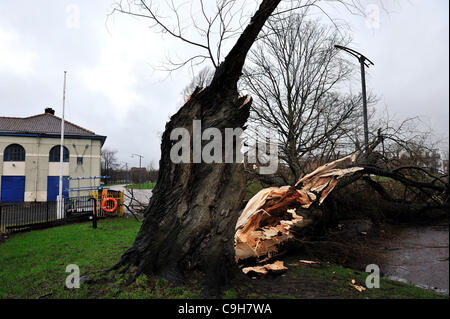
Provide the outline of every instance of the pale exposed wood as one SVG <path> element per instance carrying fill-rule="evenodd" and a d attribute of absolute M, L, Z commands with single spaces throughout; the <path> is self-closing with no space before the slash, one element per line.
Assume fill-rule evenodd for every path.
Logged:
<path fill-rule="evenodd" d="M 261 275 L 265 275 L 269 273 L 279 274 L 284 272 L 287 271 L 287 267 L 285 267 L 283 261 L 276 261 L 276 262 L 262 266 L 248 267 L 242 269 L 243 273 L 246 274 L 250 274 L 255 273 Z"/>
<path fill-rule="evenodd" d="M 304 260 L 300 260 L 301 263 L 310 264 L 318 264 L 321 262 L 316 261 Z"/>
<path fill-rule="evenodd" d="M 359 167 L 345 168 L 335 168 L 351 157 L 346 157 L 320 167 L 313 172 L 300 179 L 297 184 L 302 183 L 301 190 L 291 186 L 273 187 L 263 189 L 251 198 L 238 219 L 235 230 L 235 258 L 237 262 L 250 258 L 255 258 L 259 260 L 265 260 L 277 254 L 281 245 L 294 237 L 292 228 L 301 228 L 310 225 L 311 221 L 308 217 L 310 206 L 315 203 L 320 205 L 337 184 L 339 179 L 363 169 Z M 262 274 L 267 272 L 266 266 L 259 266 L 258 271 Z M 247 269 L 254 271 L 254 267 L 248 267 Z"/>
<path fill-rule="evenodd" d="M 352 156 L 350 155 L 332 162 L 326 164 L 318 168 L 311 173 L 304 176 L 303 178 L 299 179 L 295 185 L 296 186 L 297 186 L 301 183 L 309 179 L 313 176 L 315 176 L 320 173 L 324 171 L 329 171 L 330 169 L 335 167 L 341 163 L 346 161 L 352 158 Z"/>

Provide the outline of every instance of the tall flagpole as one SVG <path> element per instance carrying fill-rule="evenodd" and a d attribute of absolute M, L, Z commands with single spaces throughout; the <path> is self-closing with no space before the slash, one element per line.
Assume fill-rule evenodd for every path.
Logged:
<path fill-rule="evenodd" d="M 63 218 L 63 214 L 64 204 L 62 193 L 63 187 L 63 169 L 64 147 L 64 125 L 65 119 L 64 121 L 65 109 L 65 103 L 66 81 L 66 77 L 67 71 L 64 71 L 64 77 L 63 96 L 62 111 L 61 130 L 60 153 L 60 164 L 59 187 L 58 200 L 57 204 L 58 208 L 58 212 L 57 219 L 59 219 Z"/>

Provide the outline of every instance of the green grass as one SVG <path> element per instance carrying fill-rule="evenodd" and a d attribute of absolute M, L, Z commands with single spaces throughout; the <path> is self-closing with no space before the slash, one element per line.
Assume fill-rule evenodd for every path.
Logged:
<path fill-rule="evenodd" d="M 177 286 L 162 278 L 140 275 L 132 285 L 124 286 L 128 278 L 123 275 L 114 275 L 114 281 L 103 280 L 113 274 L 100 271 L 115 264 L 123 253 L 131 246 L 141 225 L 132 218 L 113 218 L 99 220 L 97 229 L 92 229 L 92 223 L 86 223 L 63 226 L 13 235 L 5 242 L 0 244 L 0 298 L 127 298 L 204 298 L 197 282 L 193 280 L 184 286 Z M 226 299 L 245 298 L 381 298 L 449 298 L 420 288 L 382 278 L 380 288 L 360 292 L 350 285 L 351 280 L 355 279 L 358 285 L 365 286 L 366 273 L 325 263 L 311 266 L 299 263 L 297 257 L 286 257 L 284 261 L 289 270 L 282 276 L 261 278 L 256 280 L 250 279 L 231 282 L 221 296 Z M 94 284 L 81 283 L 80 289 L 65 289 L 65 281 L 68 274 L 64 271 L 69 264 L 79 265 L 81 275 L 88 273 L 91 278 L 100 280 Z"/>
<path fill-rule="evenodd" d="M 0 298 L 106 298 L 200 298 L 199 291 L 193 288 L 175 286 L 163 279 L 149 278 L 145 275 L 141 275 L 133 284 L 123 288 L 126 278 L 117 278 L 113 283 L 101 283 L 102 279 L 106 279 L 108 275 L 101 271 L 107 268 L 113 266 L 124 252 L 131 246 L 141 225 L 133 218 L 112 218 L 98 220 L 98 229 L 93 229 L 91 222 L 79 224 L 64 226 L 18 234 L 14 235 L 5 242 L 0 244 Z M 65 272 L 66 268 L 69 264 L 75 264 L 79 266 L 81 275 L 88 273 L 90 277 L 101 282 L 94 284 L 81 283 L 80 289 L 70 289 L 65 288 L 66 277 L 70 274 Z"/>
<path fill-rule="evenodd" d="M 304 272 L 306 267 L 312 278 L 320 278 L 326 281 L 330 291 L 335 291 L 340 297 L 349 298 L 380 299 L 408 299 L 412 298 L 427 299 L 447 299 L 448 297 L 417 287 L 384 278 L 380 278 L 380 288 L 368 288 L 364 291 L 360 292 L 351 285 L 352 279 L 356 280 L 355 284 L 361 286 L 366 287 L 365 283 L 368 273 L 342 267 L 325 263 L 319 267 L 315 268 L 308 266 L 304 266 L 292 270 Z"/>
<path fill-rule="evenodd" d="M 371 176 L 372 179 L 378 182 L 394 182 L 395 180 L 389 177 L 381 176 Z"/>
<path fill-rule="evenodd" d="M 163 279 L 148 278 L 146 275 L 141 275 L 133 284 L 117 292 L 114 298 L 125 299 L 193 299 L 197 299 L 202 297 L 199 289 L 192 288 L 176 286 Z"/>
<path fill-rule="evenodd" d="M 235 291 L 231 290 L 227 290 L 225 291 L 224 291 L 223 295 L 223 299 L 236 299 L 237 297 L 237 295 Z"/>
<path fill-rule="evenodd" d="M 247 185 L 246 191 L 245 200 L 249 200 L 250 199 L 255 195 L 262 189 L 265 187 L 258 181 L 254 182 L 253 182 Z"/>
<path fill-rule="evenodd" d="M 273 278 L 269 277 L 255 280 L 234 287 L 237 298 L 275 299 L 329 298 L 338 299 L 443 299 L 448 299 L 448 296 L 441 295 L 424 289 L 384 278 L 380 278 L 380 288 L 368 288 L 361 292 L 354 288 L 351 283 L 354 278 L 355 284 L 364 287 L 368 273 L 346 268 L 336 265 L 325 263 L 310 265 L 299 263 L 298 258 L 292 257 L 285 258 L 285 265 L 288 269 L 284 275 Z"/>
<path fill-rule="evenodd" d="M 125 186 L 126 188 L 131 189 L 152 189 L 154 188 L 156 184 L 154 183 L 146 183 L 144 184 L 130 184 Z"/>
<path fill-rule="evenodd" d="M 87 285 L 82 285 L 80 289 L 65 290 L 65 281 L 67 274 L 65 270 L 67 265 L 72 264 L 78 265 L 81 273 L 98 271 L 112 266 L 132 243 L 137 235 L 140 225 L 134 218 L 113 218 L 111 219 L 99 220 L 97 229 L 92 229 L 92 223 L 86 223 L 64 226 L 18 234 L 0 245 L 0 297 L 7 298 L 35 298 L 50 293 L 52 298 L 69 298 L 86 297 L 88 293 Z"/>
<path fill-rule="evenodd" d="M 123 183 L 116 182 L 118 183 L 108 183 L 101 186 L 106 187 L 118 185 L 122 185 L 125 183 L 121 182 Z"/>

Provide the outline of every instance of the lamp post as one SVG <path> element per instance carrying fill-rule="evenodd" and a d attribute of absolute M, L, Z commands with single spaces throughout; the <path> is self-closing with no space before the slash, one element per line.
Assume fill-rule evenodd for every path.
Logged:
<path fill-rule="evenodd" d="M 368 132 L 367 106 L 366 86 L 365 75 L 365 68 L 375 64 L 362 54 L 352 49 L 339 45 L 335 45 L 335 48 L 341 50 L 345 51 L 358 59 L 361 67 L 361 74 L 362 90 L 363 108 L 364 130 L 364 152 L 365 154 L 369 143 Z"/>
<path fill-rule="evenodd" d="M 141 168 L 141 161 L 144 156 L 137 154 L 132 154 L 131 157 L 138 156 L 139 158 L 139 168 Z"/>
<path fill-rule="evenodd" d="M 128 172 L 128 163 L 126 162 L 124 162 L 125 167 L 126 171 L 126 176 L 125 176 L 127 183 L 129 181 Z"/>

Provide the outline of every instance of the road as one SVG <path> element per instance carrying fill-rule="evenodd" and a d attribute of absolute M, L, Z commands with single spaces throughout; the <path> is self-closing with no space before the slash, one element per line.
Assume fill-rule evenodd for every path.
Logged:
<path fill-rule="evenodd" d="M 138 202 L 144 204 L 146 207 L 152 195 L 152 190 L 146 189 L 136 189 L 130 190 L 125 188 L 126 184 L 122 185 L 117 185 L 106 187 L 112 190 L 119 191 L 124 191 L 125 196 L 125 213 L 129 213 L 127 207 L 139 207 Z M 133 196 L 135 200 L 131 201 L 131 196 Z M 132 190 L 132 195 L 131 193 Z"/>

